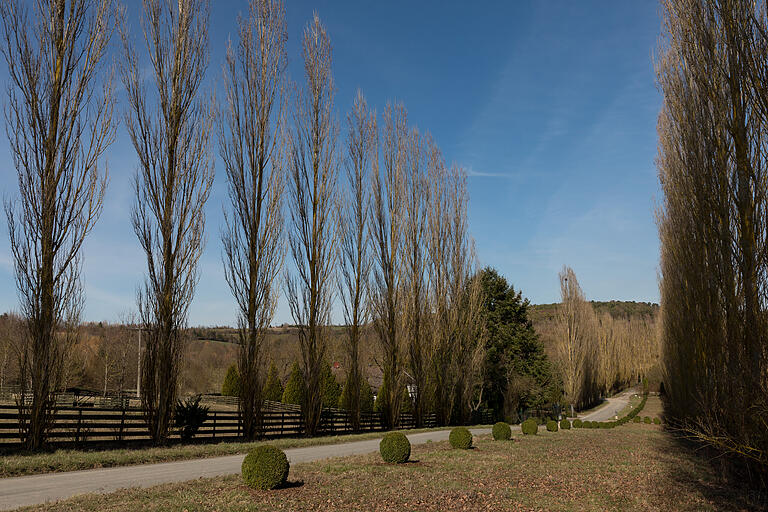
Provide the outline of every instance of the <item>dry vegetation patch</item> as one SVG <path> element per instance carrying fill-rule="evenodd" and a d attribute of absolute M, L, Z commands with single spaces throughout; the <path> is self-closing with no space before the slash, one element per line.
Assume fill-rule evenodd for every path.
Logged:
<path fill-rule="evenodd" d="M 89 495 L 42 507 L 38 510 L 132 511 L 137 510 L 232 510 L 236 511 L 297 510 L 385 511 L 394 510 L 531 510 L 674 510 L 678 511 L 723 510 L 755 510 L 757 506 L 746 493 L 720 485 L 708 466 L 659 427 L 633 424 L 610 430 L 579 430 L 527 436 L 516 435 L 510 442 L 493 442 L 488 435 L 479 437 L 474 450 L 451 450 L 447 442 L 415 446 L 409 464 L 389 465 L 381 462 L 376 454 L 336 459 L 291 467 L 287 488 L 270 492 L 249 490 L 238 476 L 200 480 L 145 489 L 128 490 L 104 496 Z"/>

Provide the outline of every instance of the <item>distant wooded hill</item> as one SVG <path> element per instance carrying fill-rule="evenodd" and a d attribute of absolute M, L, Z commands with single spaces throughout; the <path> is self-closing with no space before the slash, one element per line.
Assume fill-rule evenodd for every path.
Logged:
<path fill-rule="evenodd" d="M 72 386 L 103 391 L 106 382 L 106 390 L 135 389 L 138 333 L 123 326 L 92 323 L 84 325 L 80 342 L 73 349 L 66 387 Z M 237 331 L 230 327 L 193 327 L 188 330 L 190 337 L 181 378 L 183 393 L 200 393 L 219 392 L 228 367 L 237 360 Z M 287 378 L 291 365 L 299 358 L 298 342 L 295 328 L 286 325 L 271 328 L 266 341 L 267 362 L 274 360 L 283 380 Z M 591 302 L 597 313 L 610 313 L 614 318 L 641 319 L 654 323 L 659 311 L 658 304 L 628 301 Z M 529 316 L 548 354 L 552 355 L 557 304 L 530 305 Z M 2 326 L 13 318 L 0 315 L 0 384 L 14 384 L 18 378 L 10 343 L 11 331 Z M 366 329 L 361 345 L 361 360 L 363 371 L 374 389 L 381 383 L 381 372 L 378 365 L 378 345 L 371 329 Z M 346 374 L 343 342 L 344 326 L 332 326 L 330 332 L 327 359 L 332 364 L 334 373 L 341 382 Z"/>
<path fill-rule="evenodd" d="M 590 301 L 594 309 L 597 314 L 608 313 L 615 318 L 624 318 L 637 317 L 654 318 L 658 315 L 660 308 L 659 304 L 648 302 L 624 301 Z M 531 305 L 530 312 L 530 317 L 534 324 L 538 321 L 555 319 L 559 303 L 547 304 Z"/>

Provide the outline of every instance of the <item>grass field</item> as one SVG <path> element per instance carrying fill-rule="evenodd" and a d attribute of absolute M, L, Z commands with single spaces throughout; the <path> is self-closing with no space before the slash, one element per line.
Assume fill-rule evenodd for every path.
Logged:
<path fill-rule="evenodd" d="M 267 443 L 283 449 L 366 440 L 381 437 L 383 432 L 309 438 L 290 438 L 259 442 L 224 442 L 213 444 L 190 444 L 153 448 L 97 450 L 92 451 L 82 450 L 58 450 L 49 452 L 30 454 L 11 454 L 0 457 L 0 478 L 4 478 L 34 474 L 153 463 L 231 455 L 245 453 L 257 445 Z M 406 434 L 438 430 L 443 430 L 444 428 L 402 430 Z"/>
<path fill-rule="evenodd" d="M 199 480 L 144 489 L 127 490 L 107 495 L 89 495 L 41 507 L 33 510 L 80 511 L 188 510 L 197 511 L 338 510 L 342 511 L 373 510 L 379 511 L 402 510 L 437 511 L 481 510 L 632 511 L 646 510 L 711 511 L 759 510 L 753 495 L 721 484 L 705 462 L 656 425 L 629 424 L 609 430 L 580 429 L 527 436 L 515 435 L 511 442 L 495 442 L 486 437 L 476 440 L 476 448 L 468 451 L 451 450 L 445 442 L 414 446 L 410 463 L 397 466 L 385 464 L 374 454 L 297 465 L 291 468 L 288 487 L 270 492 L 253 491 L 243 485 L 239 476 Z"/>

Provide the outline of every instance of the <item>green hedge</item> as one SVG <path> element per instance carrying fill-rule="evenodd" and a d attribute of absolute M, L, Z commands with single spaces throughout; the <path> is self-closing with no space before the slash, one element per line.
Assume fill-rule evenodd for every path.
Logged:
<path fill-rule="evenodd" d="M 560 421 L 560 429 L 565 430 L 570 430 L 571 428 L 571 423 L 567 418 L 566 420 L 565 418 Z"/>
<path fill-rule="evenodd" d="M 583 426 L 583 422 L 582 420 L 577 418 L 578 419 L 574 419 L 572 424 L 574 428 L 582 428 Z"/>
<path fill-rule="evenodd" d="M 380 453 L 383 460 L 389 463 L 404 463 L 409 459 L 411 450 L 410 442 L 404 434 L 400 432 L 391 432 L 384 435 L 380 443 Z"/>
<path fill-rule="evenodd" d="M 557 422 L 553 420 L 548 420 L 546 426 L 547 431 L 552 432 L 557 432 L 558 430 L 558 424 Z"/>
<path fill-rule="evenodd" d="M 452 429 L 449 436 L 449 442 L 453 449 L 467 449 L 471 448 L 472 444 L 472 434 L 467 428 L 463 427 L 457 427 Z"/>
<path fill-rule="evenodd" d="M 496 440 L 509 440 L 511 437 L 511 428 L 509 424 L 505 422 L 497 422 L 493 427 L 492 431 L 493 439 Z"/>
<path fill-rule="evenodd" d="M 285 453 L 281 450 L 271 445 L 261 445 L 251 450 L 244 459 L 241 468 L 242 475 L 243 479 L 248 486 L 256 489 L 267 490 L 274 489 L 282 485 L 286 482 L 289 471 L 289 463 Z"/>
<path fill-rule="evenodd" d="M 536 435 L 538 428 L 538 424 L 534 418 L 529 418 L 522 423 L 521 426 L 522 433 L 526 435 Z"/>

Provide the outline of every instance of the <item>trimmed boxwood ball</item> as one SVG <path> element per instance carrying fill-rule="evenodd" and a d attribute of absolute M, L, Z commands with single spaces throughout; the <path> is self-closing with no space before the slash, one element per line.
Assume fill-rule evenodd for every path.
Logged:
<path fill-rule="evenodd" d="M 557 432 L 558 430 L 558 426 L 557 422 L 553 420 L 548 420 L 546 426 L 547 431 L 552 432 Z"/>
<path fill-rule="evenodd" d="M 524 435 L 536 435 L 538 429 L 538 425 L 535 419 L 531 418 L 525 420 L 521 425 L 521 429 Z"/>
<path fill-rule="evenodd" d="M 582 428 L 583 426 L 583 421 L 579 419 L 574 419 L 573 422 L 573 427 L 576 428 Z"/>
<path fill-rule="evenodd" d="M 472 444 L 472 434 L 467 428 L 463 427 L 456 427 L 450 432 L 449 439 L 450 444 L 452 448 L 459 449 L 467 449 L 471 448 Z"/>
<path fill-rule="evenodd" d="M 562 419 L 560 422 L 560 429 L 565 430 L 570 430 L 571 428 L 571 422 L 567 419 Z"/>
<path fill-rule="evenodd" d="M 384 461 L 390 463 L 404 463 L 409 459 L 411 450 L 410 442 L 404 434 L 400 432 L 391 432 L 384 435 L 380 443 L 380 453 Z"/>
<path fill-rule="evenodd" d="M 511 428 L 509 424 L 505 422 L 498 422 L 493 425 L 492 431 L 493 439 L 496 440 L 509 440 L 511 437 Z"/>
<path fill-rule="evenodd" d="M 651 418 L 649 416 L 645 416 L 643 419 L 643 422 L 646 424 L 651 424 Z"/>
<path fill-rule="evenodd" d="M 636 423 L 640 423 L 642 421 L 640 417 L 639 416 L 635 416 L 633 419 L 633 422 Z"/>
<path fill-rule="evenodd" d="M 256 489 L 267 490 L 274 489 L 282 485 L 286 482 L 289 471 L 289 463 L 287 457 L 283 451 L 271 445 L 261 445 L 249 451 L 243 461 L 241 469 L 243 480 L 248 486 Z"/>
<path fill-rule="evenodd" d="M 660 425 L 661 423 L 661 419 L 658 417 L 654 417 L 653 419 L 653 423 L 657 425 Z"/>

